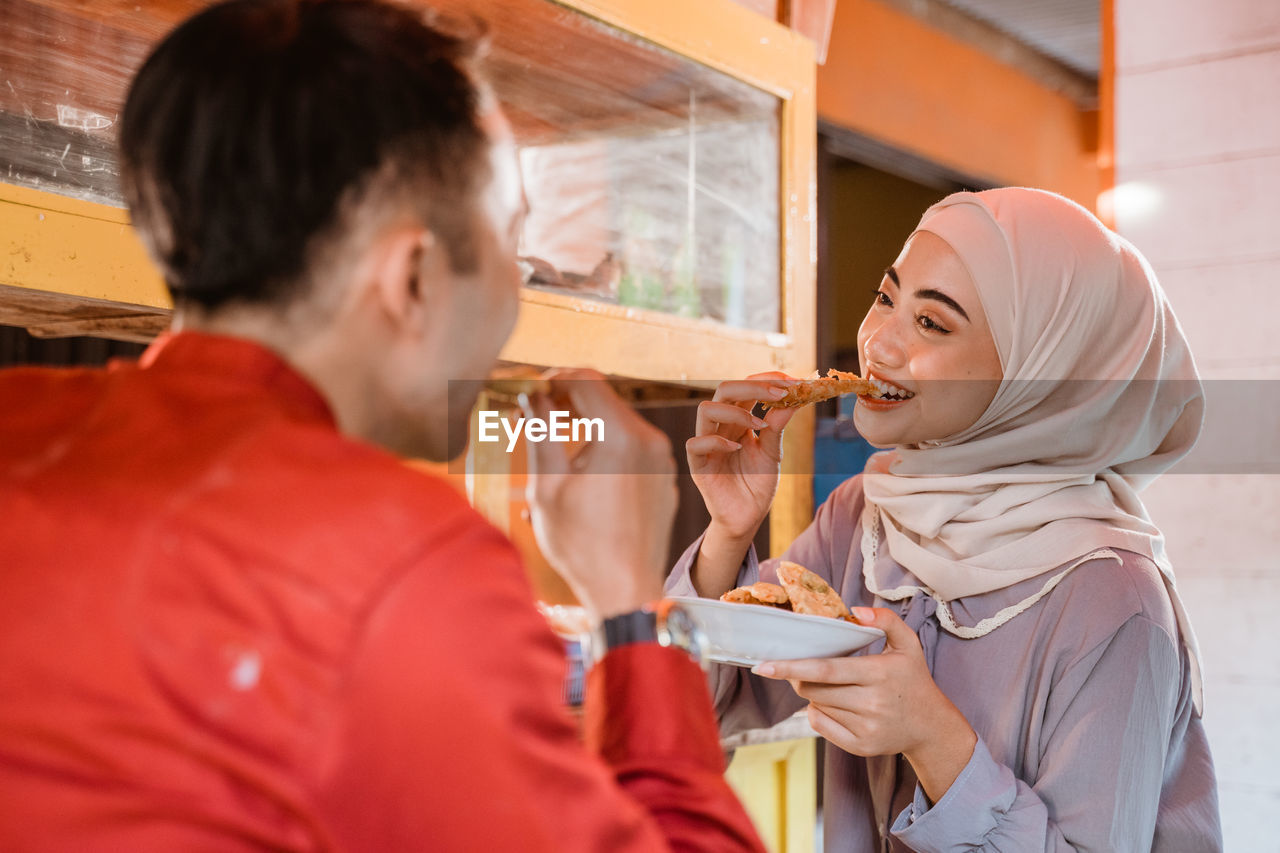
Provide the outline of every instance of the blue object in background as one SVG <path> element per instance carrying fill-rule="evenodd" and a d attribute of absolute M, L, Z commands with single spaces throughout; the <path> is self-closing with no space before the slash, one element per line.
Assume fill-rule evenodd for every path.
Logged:
<path fill-rule="evenodd" d="M 585 684 L 585 674 L 584 649 L 581 641 L 562 637 L 564 643 L 568 665 L 563 687 L 562 697 L 565 704 L 571 707 L 578 708 L 583 704 Z"/>
<path fill-rule="evenodd" d="M 815 508 L 821 505 L 838 486 L 846 480 L 862 472 L 866 461 L 876 450 L 855 429 L 852 418 L 853 396 L 840 399 L 841 414 L 836 418 L 818 418 L 815 433 L 813 490 Z"/>

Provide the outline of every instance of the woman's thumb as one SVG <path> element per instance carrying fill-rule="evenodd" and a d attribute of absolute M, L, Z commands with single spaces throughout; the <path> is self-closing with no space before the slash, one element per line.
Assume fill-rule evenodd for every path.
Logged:
<path fill-rule="evenodd" d="M 865 626 L 878 628 L 886 633 L 886 650 L 902 651 L 913 648 L 919 648 L 919 641 L 914 631 L 892 610 L 885 608 L 853 607 L 851 612 L 855 619 Z"/>

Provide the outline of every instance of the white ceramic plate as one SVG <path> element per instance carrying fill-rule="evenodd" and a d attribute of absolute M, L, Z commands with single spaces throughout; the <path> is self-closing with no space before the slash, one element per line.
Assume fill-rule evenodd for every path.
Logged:
<path fill-rule="evenodd" d="M 698 624 L 709 640 L 709 658 L 714 661 L 750 667 L 765 661 L 845 656 L 885 636 L 882 630 L 831 618 L 805 615 L 760 605 L 734 604 L 711 599 L 680 597 L 676 599 Z"/>

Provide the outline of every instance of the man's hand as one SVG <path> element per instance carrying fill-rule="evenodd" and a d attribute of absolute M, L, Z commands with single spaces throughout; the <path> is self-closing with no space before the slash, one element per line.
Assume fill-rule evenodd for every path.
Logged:
<path fill-rule="evenodd" d="M 530 474 L 528 492 L 533 530 L 543 554 L 568 583 L 594 620 L 633 610 L 660 598 L 669 555 L 671 528 L 676 508 L 675 463 L 669 441 L 661 431 L 641 418 L 613 392 L 600 372 L 586 370 L 563 370 L 551 375 L 552 397 L 567 402 L 575 417 L 600 418 L 604 424 L 604 441 L 590 441 L 577 446 L 546 441 L 529 445 Z M 553 406 L 551 399 L 541 396 L 529 400 L 526 415 L 548 419 Z"/>
<path fill-rule="evenodd" d="M 891 610 L 880 608 L 852 608 L 858 622 L 886 631 L 886 647 L 880 655 L 773 662 L 759 665 L 754 671 L 761 676 L 788 680 L 799 695 L 809 700 L 808 718 L 815 731 L 842 749 L 859 756 L 903 754 L 912 765 L 929 800 L 938 802 L 971 758 L 977 737 L 970 724 L 933 681 L 916 634 Z"/>

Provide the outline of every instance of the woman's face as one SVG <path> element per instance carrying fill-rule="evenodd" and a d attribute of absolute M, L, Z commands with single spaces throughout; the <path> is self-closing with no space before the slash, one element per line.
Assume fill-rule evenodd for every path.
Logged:
<path fill-rule="evenodd" d="M 993 399 L 1003 375 L 995 344 L 975 286 L 962 261 L 945 241 L 928 231 L 913 234 L 881 282 L 857 336 L 863 376 L 880 380 L 890 392 L 906 399 L 860 396 L 854 414 L 856 429 L 876 447 L 917 445 L 924 441 L 945 439 L 974 424 Z"/>

